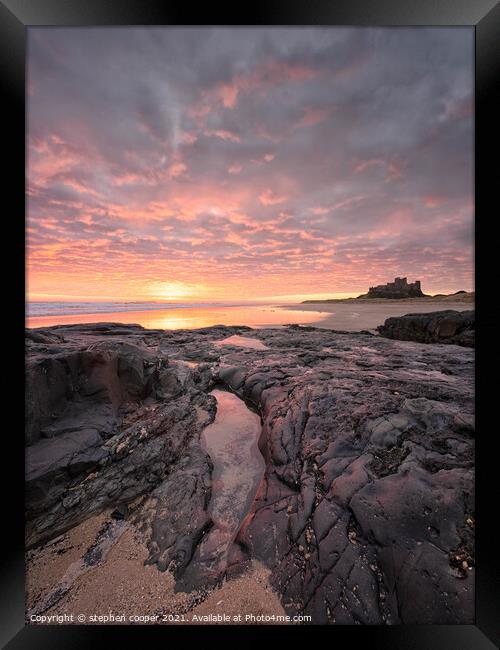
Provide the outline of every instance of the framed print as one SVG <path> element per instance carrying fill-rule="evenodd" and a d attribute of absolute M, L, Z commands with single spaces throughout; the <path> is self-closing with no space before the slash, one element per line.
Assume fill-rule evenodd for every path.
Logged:
<path fill-rule="evenodd" d="M 151 2 L 29 2 L 2 0 L 2 74 L 6 82 L 7 190 L 13 200 L 4 220 L 15 261 L 7 266 L 9 342 L 8 389 L 25 417 L 24 438 L 16 417 L 6 430 L 8 472 L 3 473 L 7 529 L 1 607 L 3 643 L 6 648 L 104 646 L 118 637 L 182 640 L 264 634 L 278 642 L 292 634 L 308 643 L 318 631 L 338 642 L 364 641 L 378 648 L 494 648 L 499 639 L 494 522 L 495 366 L 495 282 L 492 194 L 495 168 L 486 162 L 498 139 L 493 91 L 498 71 L 498 5 L 492 1 L 473 4 L 361 2 L 247 6 L 241 15 Z"/>

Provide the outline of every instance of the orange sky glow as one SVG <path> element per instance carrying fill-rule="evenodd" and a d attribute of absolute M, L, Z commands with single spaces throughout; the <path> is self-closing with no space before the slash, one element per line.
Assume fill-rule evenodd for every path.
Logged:
<path fill-rule="evenodd" d="M 30 28 L 28 49 L 27 296 L 30 301 L 253 301 L 291 300 L 352 296 L 399 276 L 421 280 L 424 293 L 473 290 L 473 31 L 468 29 L 304 29 Z"/>

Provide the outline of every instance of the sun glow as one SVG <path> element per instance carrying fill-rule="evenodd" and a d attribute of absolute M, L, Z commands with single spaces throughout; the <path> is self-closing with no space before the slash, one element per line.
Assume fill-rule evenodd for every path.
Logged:
<path fill-rule="evenodd" d="M 178 281 L 158 281 L 150 284 L 147 290 L 147 294 L 151 299 L 165 301 L 169 302 L 181 299 L 191 299 L 207 293 L 207 288 L 202 285 L 189 284 Z"/>
<path fill-rule="evenodd" d="M 284 302 L 356 296 L 399 275 L 420 279 L 425 293 L 436 293 L 446 280 L 452 291 L 473 289 L 473 197 L 472 193 L 473 93 L 472 39 L 459 31 L 447 30 L 436 40 L 434 34 L 422 32 L 422 41 L 394 32 L 400 56 L 393 57 L 393 45 L 379 48 L 374 62 L 372 37 L 362 29 L 355 40 L 340 38 L 335 29 L 291 30 L 175 29 L 164 32 L 87 30 L 81 31 L 30 29 L 28 54 L 27 209 L 26 245 L 28 301 L 161 302 Z M 366 98 L 383 84 L 389 97 L 366 110 Z M 429 66 L 431 52 L 448 66 Z M 439 87 L 441 114 L 431 99 Z M 444 183 L 439 169 L 451 169 Z M 175 59 L 175 66 L 158 63 Z"/>

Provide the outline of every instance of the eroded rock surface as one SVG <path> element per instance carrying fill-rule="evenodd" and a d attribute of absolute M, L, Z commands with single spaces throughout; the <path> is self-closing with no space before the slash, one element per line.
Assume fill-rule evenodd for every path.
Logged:
<path fill-rule="evenodd" d="M 386 319 L 385 323 L 377 328 L 382 336 L 394 339 L 427 343 L 447 343 L 470 347 L 474 347 L 475 341 L 475 314 L 474 310 L 468 311 L 445 310 L 438 312 L 409 314 L 399 317 L 393 317 Z"/>
<path fill-rule="evenodd" d="M 99 511 L 142 498 L 141 506 L 134 506 L 134 522 L 149 536 L 150 562 L 174 573 L 180 584 L 193 568 L 197 553 L 215 523 L 210 519 L 214 464 L 200 443 L 203 430 L 215 419 L 215 400 L 209 393 L 216 385 L 233 391 L 262 415 L 262 433 L 259 446 L 266 463 L 265 476 L 250 512 L 235 540 L 231 569 L 253 557 L 272 569 L 272 581 L 287 612 L 311 614 L 313 623 L 471 623 L 474 618 L 473 502 L 474 436 L 473 350 L 455 345 L 426 345 L 369 335 L 298 327 L 262 330 L 221 326 L 192 331 L 153 331 L 127 325 L 100 324 L 48 328 L 28 331 L 27 544 L 39 544 Z M 254 338 L 264 345 L 255 347 L 215 344 L 234 335 Z"/>

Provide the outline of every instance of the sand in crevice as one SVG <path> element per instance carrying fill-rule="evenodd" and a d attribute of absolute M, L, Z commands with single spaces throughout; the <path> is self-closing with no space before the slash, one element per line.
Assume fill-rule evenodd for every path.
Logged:
<path fill-rule="evenodd" d="M 102 563 L 89 569 L 76 579 L 69 591 L 56 603 L 46 611 L 45 615 L 65 614 L 84 615 L 88 624 L 98 624 L 104 621 L 90 621 L 91 617 L 107 615 L 124 616 L 126 621 L 107 621 L 113 623 L 178 624 L 174 621 L 162 620 L 164 616 L 179 616 L 178 623 L 191 624 L 210 624 L 210 621 L 192 620 L 195 613 L 198 617 L 222 614 L 233 617 L 239 614 L 270 615 L 285 616 L 278 596 L 271 588 L 269 582 L 270 571 L 256 561 L 250 563 L 244 573 L 210 592 L 174 593 L 175 581 L 171 573 L 158 571 L 156 565 L 144 565 L 148 552 L 145 541 L 137 529 L 131 523 L 108 553 Z M 105 523 L 110 520 L 109 511 L 89 519 L 59 538 L 56 543 L 48 544 L 27 554 L 26 596 L 28 609 L 32 608 L 55 589 L 69 567 L 83 555 L 92 544 Z M 130 616 L 149 617 L 149 620 L 129 621 Z"/>

